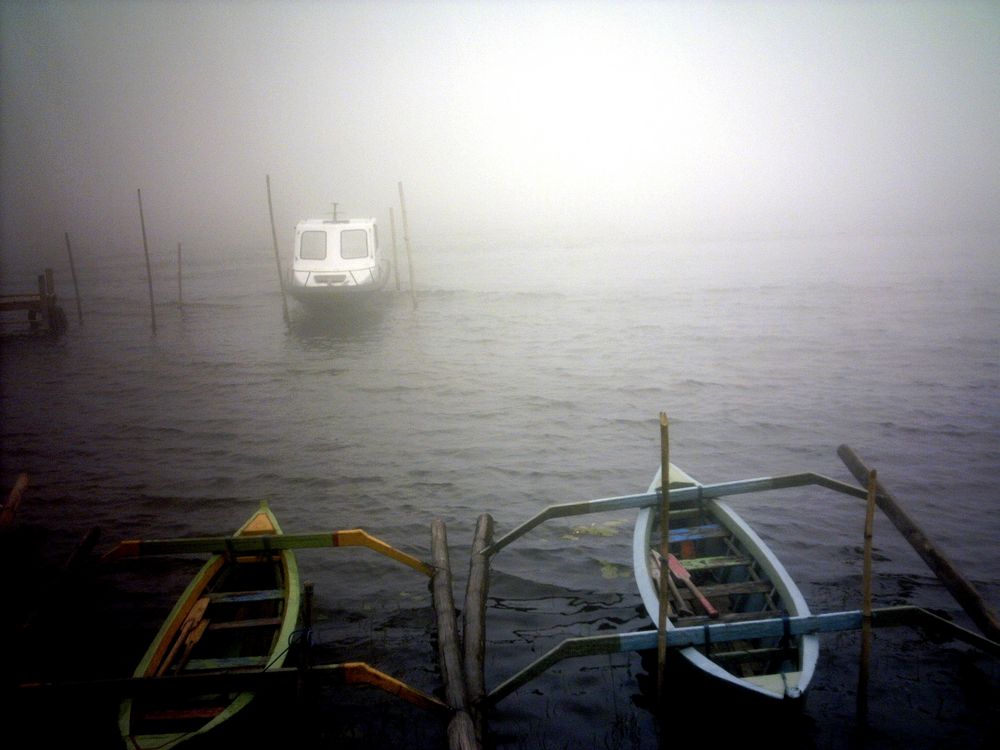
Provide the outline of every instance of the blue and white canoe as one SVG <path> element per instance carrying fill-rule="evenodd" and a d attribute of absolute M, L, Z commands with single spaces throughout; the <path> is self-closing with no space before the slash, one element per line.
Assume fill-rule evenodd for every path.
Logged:
<path fill-rule="evenodd" d="M 713 626 L 756 620 L 808 616 L 810 611 L 795 582 L 761 538 L 726 503 L 708 497 L 669 510 L 669 553 L 673 556 L 669 586 L 667 630 L 709 624 Z M 790 632 L 779 636 L 680 648 L 680 654 L 697 668 L 724 681 L 759 694 L 780 699 L 801 697 L 812 679 L 818 658 L 819 647 L 816 635 L 795 635 Z M 642 601 L 654 625 L 659 624 L 659 590 L 660 562 L 659 506 L 641 508 L 635 526 L 633 545 L 633 566 Z M 702 485 L 671 463 L 669 473 L 669 490 Z M 647 492 L 656 493 L 662 484 L 659 470 Z"/>

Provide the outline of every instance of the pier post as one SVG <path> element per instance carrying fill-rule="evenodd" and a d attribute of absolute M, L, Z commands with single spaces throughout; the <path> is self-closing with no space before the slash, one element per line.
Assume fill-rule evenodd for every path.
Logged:
<path fill-rule="evenodd" d="M 156 334 L 156 320 L 152 277 L 148 249 L 146 230 L 144 220 L 143 208 L 141 196 L 141 189 L 137 190 L 139 208 L 140 220 L 146 265 L 150 306 L 152 333 Z"/>
<path fill-rule="evenodd" d="M 281 265 L 273 213 L 269 175 L 266 175 L 266 182 L 269 212 L 272 234 L 273 245 L 279 281 L 279 285 L 282 297 L 283 317 L 285 323 L 289 323 L 289 314 L 285 292 L 284 281 Z"/>
<path fill-rule="evenodd" d="M 453 712 L 447 731 L 450 750 L 476 750 L 475 728 L 468 710 L 467 692 L 462 668 L 452 587 L 452 579 L 447 544 L 446 526 L 439 518 L 432 522 L 432 552 L 435 571 L 432 581 L 434 606 L 436 610 L 439 660 L 444 684 L 446 702 Z"/>
<path fill-rule="evenodd" d="M 178 304 L 179 308 L 183 308 L 182 274 L 182 247 L 180 242 L 177 243 L 177 272 L 178 294 Z"/>
<path fill-rule="evenodd" d="M 80 325 L 83 326 L 83 319 L 81 302 L 77 278 L 70 240 L 68 232 L 65 235 L 65 239 L 70 267 L 76 301 L 76 305 L 78 313 L 78 320 Z"/>
<path fill-rule="evenodd" d="M 52 322 L 51 315 L 51 306 L 49 305 L 47 291 L 47 280 L 45 274 L 40 274 L 37 278 L 38 287 L 39 303 L 43 326 L 45 331 L 50 331 Z"/>
<path fill-rule="evenodd" d="M 393 263 L 395 282 L 395 286 L 397 293 L 400 289 L 397 246 L 395 225 L 393 208 L 391 206 L 389 210 L 391 234 L 392 239 Z"/>
<path fill-rule="evenodd" d="M 489 586 L 490 555 L 483 553 L 493 541 L 494 525 L 492 516 L 485 513 L 479 517 L 474 538 L 466 591 L 463 624 L 464 670 L 470 711 L 478 740 L 482 743 L 484 732 L 484 713 L 482 702 L 485 695 L 484 669 L 486 602 Z"/>
<path fill-rule="evenodd" d="M 405 243 L 407 257 L 411 296 L 413 309 L 417 309 L 417 300 L 414 282 L 414 272 L 413 268 L 408 227 L 408 223 L 402 182 L 398 182 L 398 189 L 399 193 L 403 226 L 404 245 Z"/>

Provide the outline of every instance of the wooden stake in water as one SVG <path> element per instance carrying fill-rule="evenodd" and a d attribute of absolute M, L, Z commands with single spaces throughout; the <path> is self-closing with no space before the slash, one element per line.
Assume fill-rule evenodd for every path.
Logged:
<path fill-rule="evenodd" d="M 486 615 L 486 599 L 488 594 L 490 557 L 483 552 L 493 541 L 493 518 L 485 513 L 479 517 L 474 538 L 466 589 L 462 636 L 463 654 L 463 664 L 469 708 L 478 741 L 482 738 L 484 721 L 482 701 L 486 693 L 484 672 Z"/>
<path fill-rule="evenodd" d="M 408 225 L 402 182 L 398 182 L 398 186 L 401 208 L 403 226 L 404 242 L 405 243 L 409 273 L 411 296 L 414 310 L 418 306 L 414 284 L 414 273 L 410 248 Z"/>
<path fill-rule="evenodd" d="M 146 233 L 141 195 L 141 189 L 137 189 L 141 227 L 147 272 L 147 274 L 151 314 L 152 333 L 156 334 L 156 325 L 155 308 L 152 277 L 148 249 L 147 237 Z"/>
<path fill-rule="evenodd" d="M 669 471 L 670 467 L 669 450 L 669 425 L 667 415 L 661 411 L 660 416 L 661 461 L 660 545 L 660 554 L 664 563 L 660 567 L 658 599 L 657 684 L 658 694 L 662 702 L 664 694 L 665 680 L 666 648 L 667 599 L 669 570 L 665 562 L 668 558 L 669 550 Z"/>
<path fill-rule="evenodd" d="M 393 209 L 391 206 L 389 210 L 391 234 L 392 240 L 393 260 L 393 264 L 395 279 L 395 285 L 396 291 L 400 291 L 400 286 L 397 249 L 396 234 Z"/>
<path fill-rule="evenodd" d="M 65 232 L 65 238 L 69 261 L 76 299 L 76 303 L 78 314 L 78 319 L 81 326 L 83 325 L 83 319 L 81 303 L 75 268 L 69 235 Z"/>
<path fill-rule="evenodd" d="M 178 292 L 178 306 L 182 308 L 183 306 L 182 281 L 182 250 L 181 243 L 178 241 L 177 250 L 177 270 Z"/>
<path fill-rule="evenodd" d="M 910 516 L 903 509 L 890 492 L 879 482 L 876 503 L 924 561 L 988 639 L 1000 642 L 1000 617 L 974 587 L 960 572 Z M 868 478 L 868 468 L 855 451 L 846 445 L 841 445 L 836 451 L 858 482 L 864 485 Z"/>
<path fill-rule="evenodd" d="M 858 691 L 857 700 L 859 717 L 863 722 L 867 717 L 867 687 L 868 683 L 872 640 L 872 579 L 873 525 L 877 491 L 877 472 L 873 469 L 869 471 L 867 487 L 868 494 L 864 533 L 864 546 L 862 592 L 862 634 Z"/>
<path fill-rule="evenodd" d="M 276 262 L 279 281 L 279 286 L 281 291 L 283 311 L 283 319 L 287 324 L 289 321 L 289 315 L 285 293 L 283 275 L 281 265 L 273 213 L 269 175 L 267 175 L 266 180 L 268 204 L 272 233 L 273 246 Z"/>

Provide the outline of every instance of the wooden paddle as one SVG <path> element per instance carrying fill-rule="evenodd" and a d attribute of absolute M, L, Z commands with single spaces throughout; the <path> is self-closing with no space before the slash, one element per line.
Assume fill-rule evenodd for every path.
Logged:
<path fill-rule="evenodd" d="M 670 552 L 667 557 L 669 570 L 672 574 L 683 582 L 691 591 L 709 616 L 711 618 L 719 618 L 719 612 L 703 594 L 693 581 L 690 574 L 680 561 Z"/>
<path fill-rule="evenodd" d="M 181 657 L 178 661 L 174 669 L 175 673 L 179 673 L 184 668 L 191 657 L 192 652 L 194 648 L 201 639 L 208 627 L 209 621 L 205 619 L 201 619 L 189 633 L 185 641 L 185 649 Z"/>
<path fill-rule="evenodd" d="M 693 616 L 694 612 L 688 605 L 678 588 L 674 580 L 673 576 L 668 575 L 666 581 L 668 588 L 676 603 L 676 610 L 680 615 L 689 616 Z M 651 550 L 651 563 L 653 571 L 658 579 L 661 572 L 662 564 L 662 556 L 658 550 Z"/>
<path fill-rule="evenodd" d="M 185 645 L 189 635 L 203 619 L 209 603 L 208 597 L 202 597 L 197 600 L 183 622 L 170 650 L 161 662 L 155 676 L 162 676 L 169 667 L 180 648 Z"/>

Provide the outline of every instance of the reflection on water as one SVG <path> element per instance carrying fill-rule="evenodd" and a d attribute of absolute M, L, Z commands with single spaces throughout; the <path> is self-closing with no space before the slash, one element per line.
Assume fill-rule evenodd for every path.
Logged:
<path fill-rule="evenodd" d="M 328 342 L 364 339 L 378 332 L 385 321 L 388 309 L 396 307 L 400 297 L 386 292 L 367 295 L 353 295 L 340 298 L 323 305 L 305 306 L 296 304 L 290 307 L 288 330 L 293 337 L 310 346 L 322 346 Z"/>

